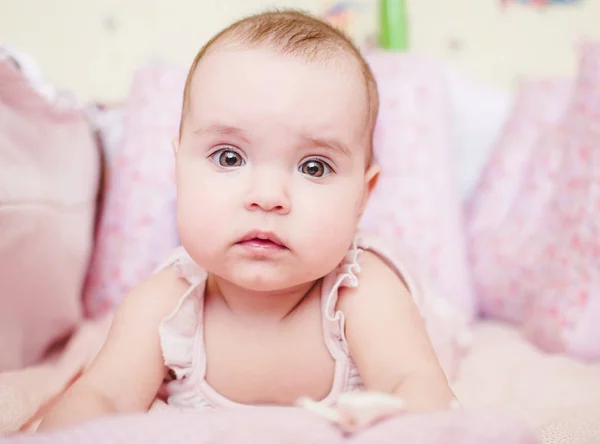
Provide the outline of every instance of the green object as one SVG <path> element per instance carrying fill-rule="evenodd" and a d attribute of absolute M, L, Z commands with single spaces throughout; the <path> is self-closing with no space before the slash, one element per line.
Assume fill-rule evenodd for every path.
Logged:
<path fill-rule="evenodd" d="M 404 51 L 408 50 L 408 20 L 405 0 L 380 0 L 379 9 L 379 45 L 382 49 L 400 51 Z"/>

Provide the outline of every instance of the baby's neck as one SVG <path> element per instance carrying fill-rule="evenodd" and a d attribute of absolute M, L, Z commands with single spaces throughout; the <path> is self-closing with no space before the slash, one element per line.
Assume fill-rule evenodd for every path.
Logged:
<path fill-rule="evenodd" d="M 209 275 L 206 289 L 207 297 L 216 297 L 222 300 L 235 315 L 245 318 L 269 322 L 278 322 L 286 319 L 296 310 L 308 296 L 320 291 L 320 280 L 310 282 L 286 289 L 266 292 L 249 290 L 239 287 L 232 283 L 213 275 Z"/>

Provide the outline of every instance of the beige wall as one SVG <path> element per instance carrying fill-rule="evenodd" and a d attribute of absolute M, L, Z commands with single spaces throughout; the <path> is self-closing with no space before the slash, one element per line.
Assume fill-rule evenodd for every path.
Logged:
<path fill-rule="evenodd" d="M 127 94 L 132 70 L 152 57 L 188 65 L 199 47 L 214 33 L 237 17 L 267 7 L 300 7 L 317 13 L 325 0 L 0 0 L 0 43 L 6 43 L 33 55 L 48 78 L 62 87 L 68 87 L 83 97 L 105 100 L 118 100 Z M 509 88 L 515 75 L 568 74 L 575 70 L 574 44 L 584 36 L 600 39 L 600 0 L 584 0 L 580 6 L 557 6 L 541 11 L 515 4 L 503 12 L 497 0 L 410 0 L 412 46 L 414 50 L 446 59 L 478 78 L 503 88 Z"/>

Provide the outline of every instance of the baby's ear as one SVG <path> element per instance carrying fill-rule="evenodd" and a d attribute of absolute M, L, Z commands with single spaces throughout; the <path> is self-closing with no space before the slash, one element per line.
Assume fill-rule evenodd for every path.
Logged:
<path fill-rule="evenodd" d="M 369 198 L 376 185 L 378 181 L 381 169 L 379 165 L 374 163 L 365 171 L 364 181 L 363 198 L 361 203 L 360 214 L 362 216 Z"/>
<path fill-rule="evenodd" d="M 381 169 L 380 164 L 373 163 L 367 170 L 365 174 L 365 181 L 369 196 L 377 184 L 380 175 Z"/>

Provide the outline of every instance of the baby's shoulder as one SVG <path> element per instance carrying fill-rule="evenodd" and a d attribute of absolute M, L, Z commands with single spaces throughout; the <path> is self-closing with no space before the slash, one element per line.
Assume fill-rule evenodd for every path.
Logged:
<path fill-rule="evenodd" d="M 186 291 L 189 286 L 186 280 L 181 277 L 173 267 L 165 267 L 151 275 L 131 291 L 124 299 L 119 307 L 119 311 L 123 316 L 139 318 L 142 317 L 149 318 L 154 321 L 159 322 L 176 308 L 182 296 Z"/>
<path fill-rule="evenodd" d="M 381 252 L 378 248 L 373 248 L 369 245 L 363 245 L 361 249 L 361 254 L 356 260 L 356 285 L 350 285 L 339 287 L 339 308 L 344 312 L 362 311 L 366 308 L 375 304 L 387 304 L 390 298 L 394 299 L 399 296 L 409 298 L 417 296 L 419 292 L 413 278 L 403 268 L 397 258 L 386 252 Z"/>
<path fill-rule="evenodd" d="M 391 285 L 396 285 L 405 286 L 404 273 L 396 267 L 394 260 L 387 256 L 383 256 L 377 251 L 370 249 L 364 249 L 357 261 L 359 268 L 358 275 L 360 283 L 363 287 L 367 285 L 370 286 L 381 286 L 385 287 Z"/>
<path fill-rule="evenodd" d="M 166 267 L 160 270 L 159 270 L 146 279 L 140 286 L 140 290 L 156 299 L 164 299 L 168 305 L 172 302 L 177 303 L 190 286 L 189 282 L 181 274 L 175 267 Z"/>

